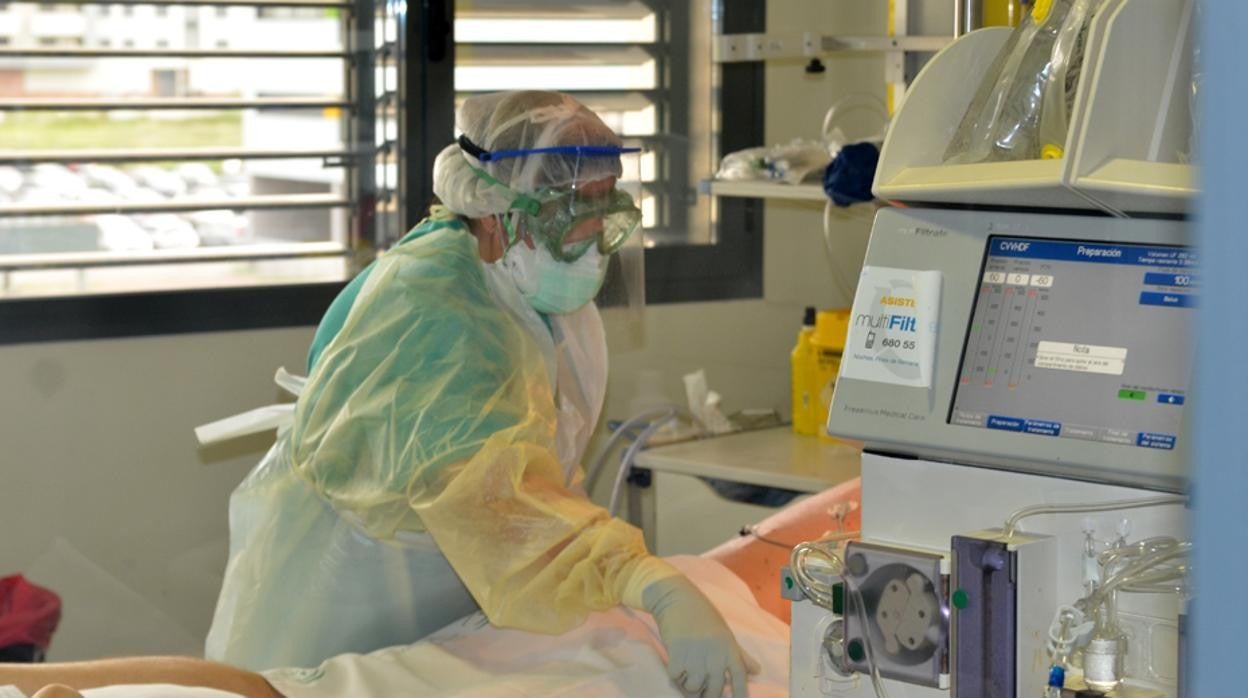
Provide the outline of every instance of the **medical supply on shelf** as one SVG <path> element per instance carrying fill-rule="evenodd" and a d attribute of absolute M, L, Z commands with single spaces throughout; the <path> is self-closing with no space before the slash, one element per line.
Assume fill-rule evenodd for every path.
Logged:
<path fill-rule="evenodd" d="M 1019 160 L 1056 159 L 1063 157 L 1067 131 L 1080 74 L 1089 24 L 1101 0 L 1042 0 L 1035 3 L 1008 39 L 970 105 L 946 152 L 945 159 L 950 165 Z"/>
<path fill-rule="evenodd" d="M 832 143 L 804 138 L 797 138 L 785 144 L 751 148 L 731 153 L 724 157 L 715 176 L 715 180 L 763 180 L 782 181 L 789 184 L 798 184 L 812 174 L 821 173 L 841 146 L 840 142 Z"/>

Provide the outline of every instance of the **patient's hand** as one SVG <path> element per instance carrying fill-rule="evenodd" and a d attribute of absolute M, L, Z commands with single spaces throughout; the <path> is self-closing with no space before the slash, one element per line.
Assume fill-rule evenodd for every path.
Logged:
<path fill-rule="evenodd" d="M 226 665 L 189 657 L 125 657 L 81 662 L 37 664 L 0 664 L 0 686 L 13 685 L 36 698 L 83 698 L 78 689 L 84 690 L 113 685 L 146 684 L 167 684 L 211 688 L 250 698 L 283 698 L 261 675 Z"/>

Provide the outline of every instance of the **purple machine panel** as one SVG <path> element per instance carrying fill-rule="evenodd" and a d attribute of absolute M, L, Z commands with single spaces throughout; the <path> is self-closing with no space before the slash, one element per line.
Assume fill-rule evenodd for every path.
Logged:
<path fill-rule="evenodd" d="M 1017 678 L 1016 662 L 1017 652 L 1017 603 L 1016 554 L 1008 550 L 1004 543 L 955 535 L 952 539 L 953 564 L 951 628 L 952 698 L 997 698 L 1014 695 Z"/>

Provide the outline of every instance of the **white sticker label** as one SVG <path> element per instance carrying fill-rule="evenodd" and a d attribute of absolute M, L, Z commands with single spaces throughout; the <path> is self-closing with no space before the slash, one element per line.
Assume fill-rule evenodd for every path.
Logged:
<path fill-rule="evenodd" d="M 940 271 L 924 271 L 868 266 L 863 268 L 854 302 L 840 376 L 875 382 L 927 388 L 931 387 L 937 335 L 942 276 Z"/>
<path fill-rule="evenodd" d="M 1094 373 L 1121 376 L 1125 370 L 1126 348 L 1046 341 L 1041 341 L 1038 346 L 1034 365 L 1038 368 L 1062 370 L 1087 373 Z"/>

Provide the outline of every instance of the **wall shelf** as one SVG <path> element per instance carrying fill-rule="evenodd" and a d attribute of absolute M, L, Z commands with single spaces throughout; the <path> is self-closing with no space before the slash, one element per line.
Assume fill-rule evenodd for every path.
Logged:
<path fill-rule="evenodd" d="M 713 61 L 720 63 L 789 59 L 804 59 L 844 52 L 883 52 L 887 53 L 932 52 L 939 51 L 953 41 L 953 36 L 835 36 L 806 32 L 785 34 L 762 33 L 728 34 L 717 37 L 713 51 Z"/>
<path fill-rule="evenodd" d="M 712 180 L 703 180 L 700 188 L 703 193 L 708 193 L 713 196 L 816 201 L 825 202 L 827 198 L 821 184 L 814 183 L 793 185 L 781 182 L 742 180 L 734 181 Z"/>

